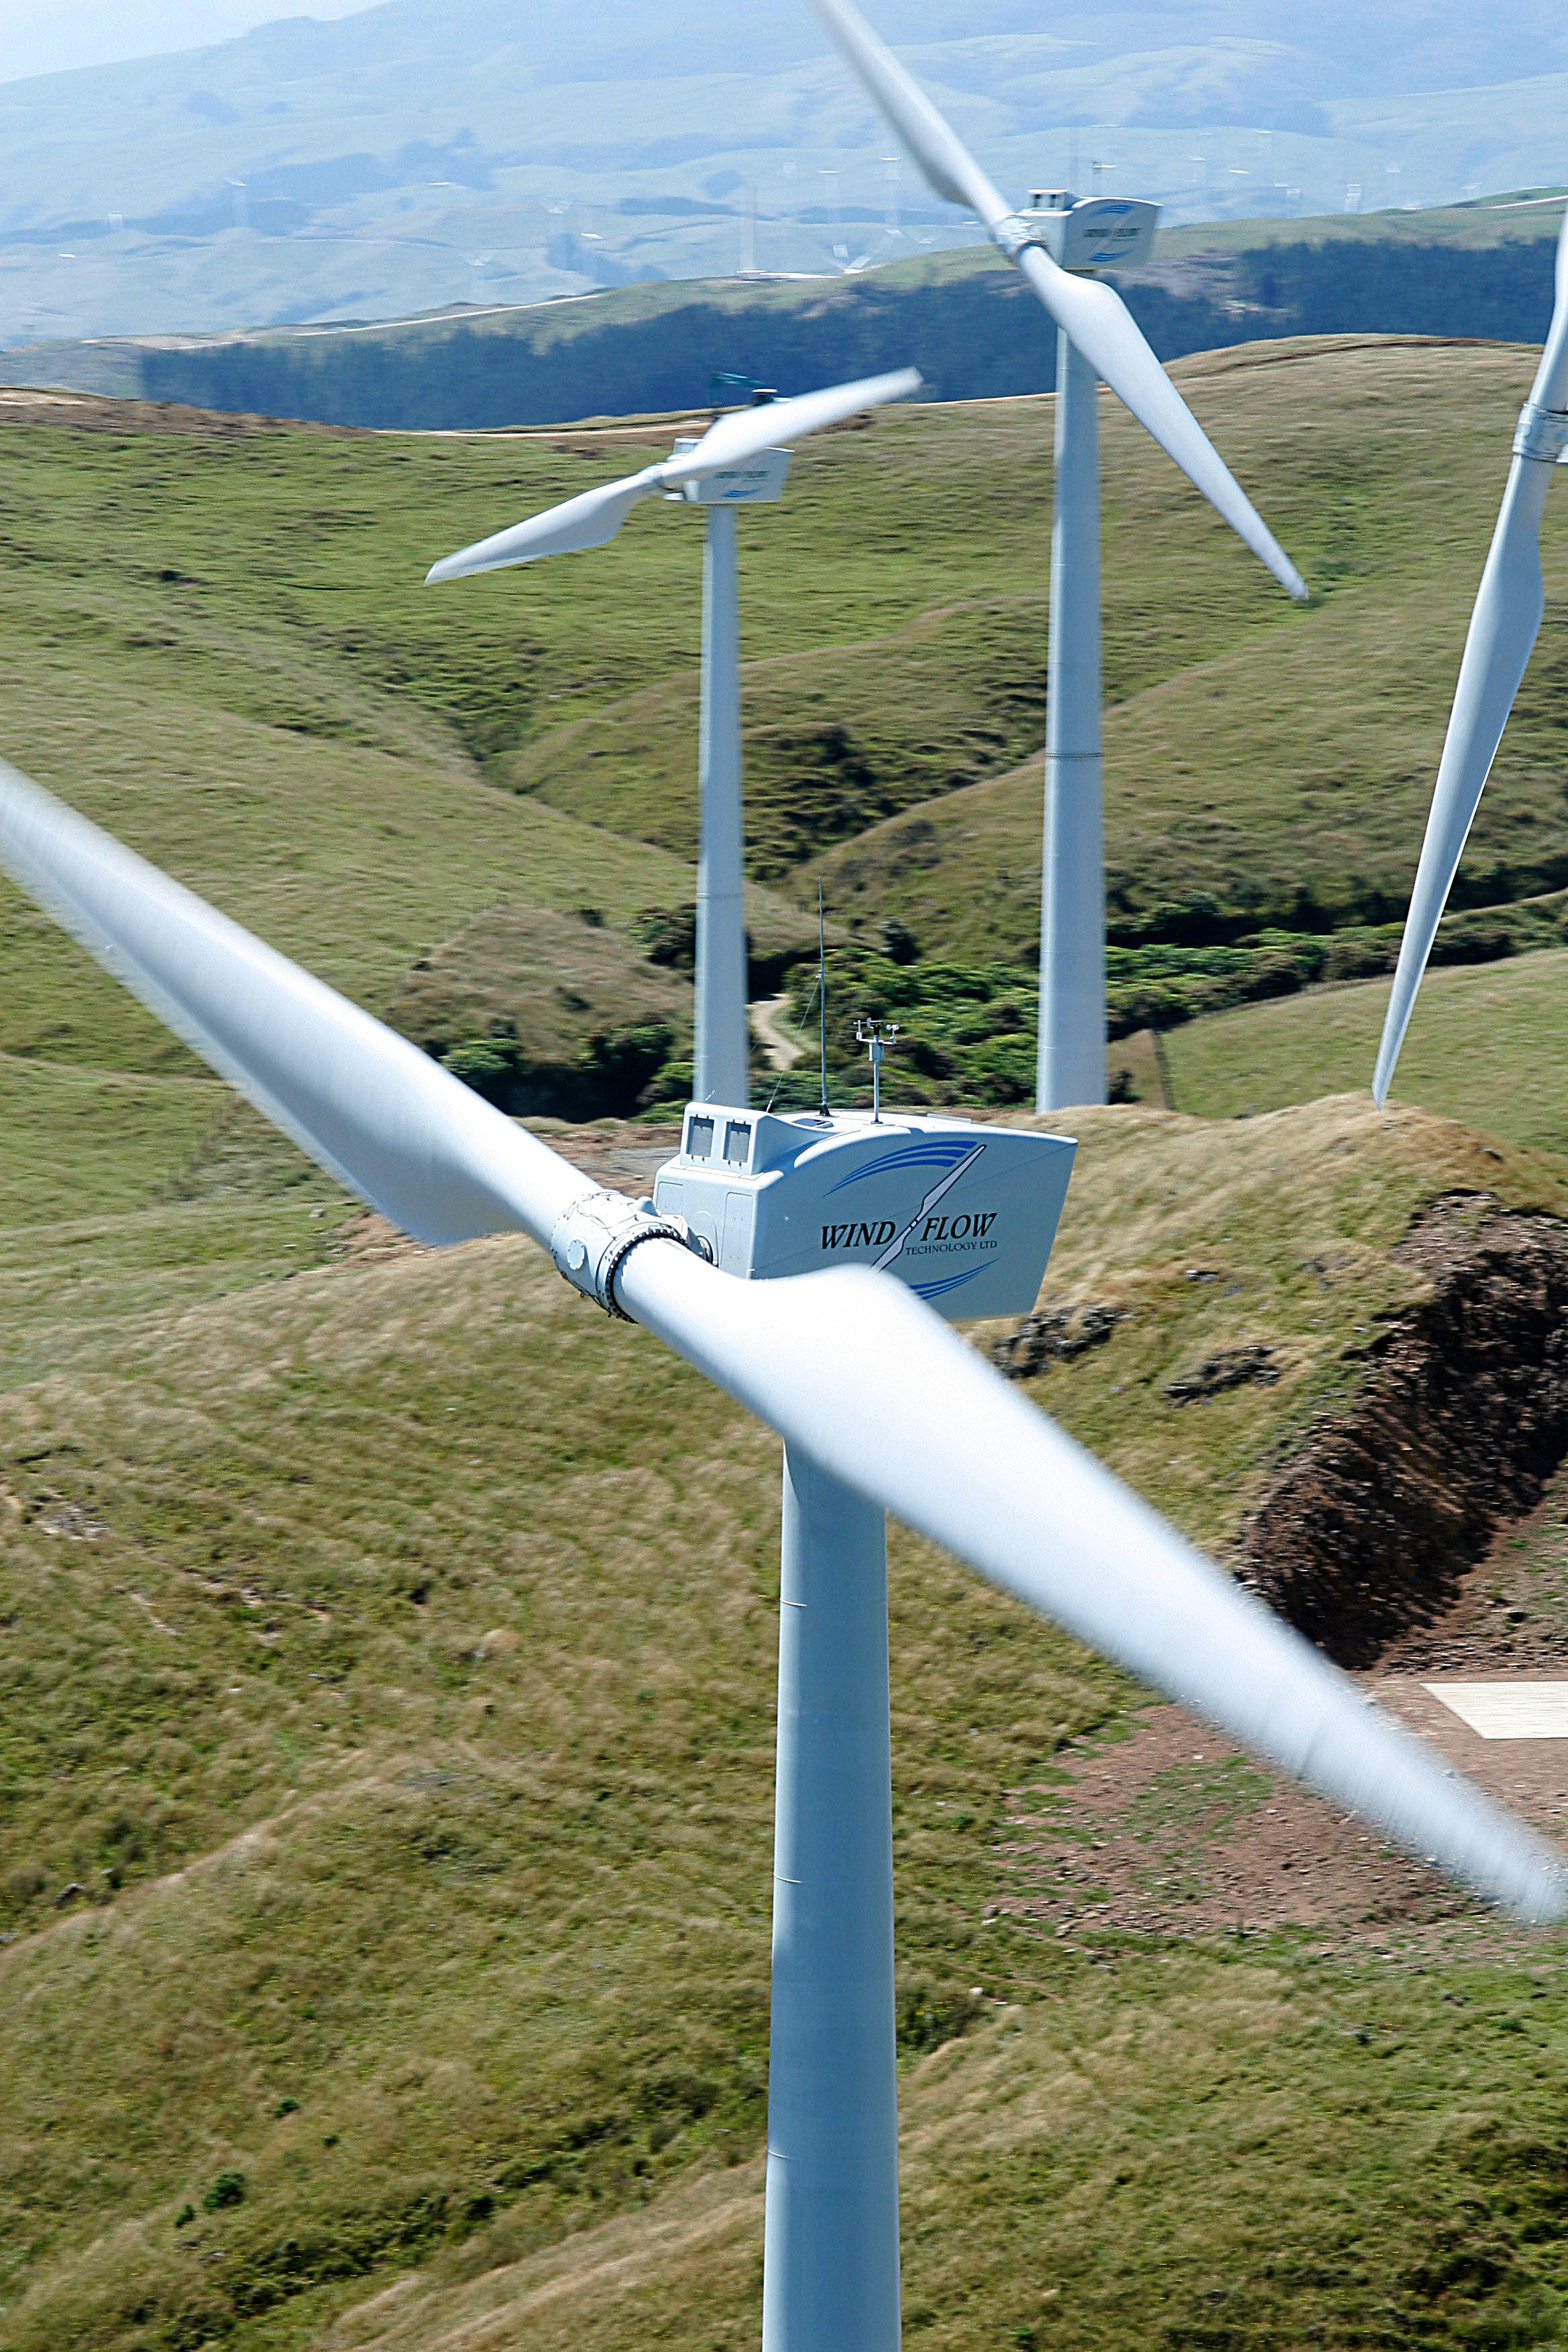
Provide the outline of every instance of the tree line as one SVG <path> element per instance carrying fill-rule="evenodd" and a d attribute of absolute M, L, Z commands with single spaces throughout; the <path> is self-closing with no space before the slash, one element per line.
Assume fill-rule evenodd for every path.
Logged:
<path fill-rule="evenodd" d="M 1011 270 L 999 267 L 935 284 L 903 285 L 885 278 L 855 278 L 782 301 L 773 289 L 739 306 L 694 289 L 691 299 L 640 319 L 586 321 L 564 332 L 545 310 L 506 320 L 189 349 L 160 349 L 141 354 L 142 395 L 216 409 L 380 428 L 472 429 L 703 407 L 715 372 L 747 374 L 788 393 L 915 362 L 939 399 L 999 396 L 1055 389 L 1056 332 L 1037 300 Z M 1130 309 L 1162 360 L 1277 336 L 1342 332 L 1409 333 L 1541 342 L 1552 311 L 1554 243 L 1550 237 L 1478 249 L 1392 239 L 1273 244 L 1235 257 L 1226 266 L 1229 292 L 1181 294 L 1147 283 L 1123 289 Z"/>

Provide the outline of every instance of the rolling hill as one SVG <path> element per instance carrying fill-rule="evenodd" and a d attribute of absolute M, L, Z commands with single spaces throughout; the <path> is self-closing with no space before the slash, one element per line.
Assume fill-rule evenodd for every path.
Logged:
<path fill-rule="evenodd" d="M 0 2339 L 6 2352 L 597 2347 L 640 2336 L 696 2352 L 753 2339 L 759 2293 L 777 1491 L 773 1444 L 634 1328 L 605 1327 L 519 1241 L 426 1254 L 345 1204 L 5 888 L 0 902 Z M 935 2347 L 1552 2342 L 1562 2331 L 1564 2002 L 1559 1939 L 1526 1940 L 1363 1842 L 912 1539 L 891 1548 L 907 2329 Z M 616 1038 L 662 1026 L 677 1084 L 686 979 L 667 947 L 690 898 L 697 542 L 688 517 L 655 509 L 597 559 L 437 593 L 416 584 L 431 553 L 611 469 L 668 426 L 467 438 L 337 433 L 54 397 L 6 398 L 0 737 L 5 754 L 436 1050 L 506 1045 L 516 1067 L 589 1073 Z M 1397 907 L 1526 352 L 1357 341 L 1191 362 L 1185 387 L 1321 593 L 1296 614 L 1121 422 L 1106 417 L 1111 846 L 1131 955 L 1174 954 L 1204 923 L 1249 957 L 1264 925 L 1354 945 Z M 1033 1361 L 1035 1395 L 1202 1541 L 1229 1550 L 1312 1431 L 1352 1412 L 1436 1279 L 1408 1243 L 1445 1215 L 1562 1220 L 1568 1161 L 1518 1077 L 1560 959 L 1525 955 L 1428 982 L 1400 1113 L 1296 1097 L 1358 1082 L 1324 1025 L 1377 992 L 1319 988 L 1171 1029 L 1180 1114 L 1143 1104 L 1088 1114 L 1046 1310 L 1115 1309 L 1102 1344 Z M 801 452 L 789 501 L 742 535 L 759 974 L 809 950 L 815 874 L 832 877 L 836 1041 L 879 988 L 918 985 L 947 1020 L 965 972 L 1025 1017 L 1043 681 L 1049 408 L 1038 400 L 890 414 Z M 1471 853 L 1500 924 L 1560 877 L 1549 640 Z M 1495 1661 L 1522 1625 L 1548 1658 L 1568 1640 L 1561 1482 L 1468 1575 Z M 668 1143 L 656 1076 L 644 1120 L 550 1129 L 584 1164 L 630 1182 Z M 995 1034 L 978 1016 L 942 1083 L 962 1095 Z M 1392 1663 L 1388 1703 L 1415 1707 L 1420 1665 Z M 1247 1350 L 1268 1376 L 1204 1385 Z M 1487 1054 L 1500 985 L 1521 991 Z"/>
<path fill-rule="evenodd" d="M 603 1035 L 620 940 L 636 1029 L 669 1033 L 629 1050 L 634 1071 L 681 1064 L 679 1000 L 647 965 L 649 945 L 692 896 L 699 543 L 691 520 L 656 508 L 600 556 L 435 592 L 418 584 L 431 553 L 638 462 L 672 430 L 660 422 L 504 436 L 406 437 L 305 431 L 11 394 L 3 407 L 19 488 L 3 526 L 14 579 L 41 564 L 41 589 L 9 592 L 7 720 L 16 758 L 48 781 L 108 716 L 126 780 L 167 768 L 148 845 L 164 856 L 209 828 L 214 762 L 229 777 L 220 802 L 250 854 L 239 905 L 340 969 L 348 906 L 365 981 L 388 1003 L 412 961 L 466 929 L 470 999 L 441 998 L 440 1049 L 510 1035 L 517 1108 L 567 1107 L 552 1071 Z M 1105 412 L 1109 864 L 1119 1027 L 1386 964 L 1529 354 L 1514 348 L 1364 340 L 1289 341 L 1188 360 L 1179 373 L 1199 414 L 1313 584 L 1312 607 L 1295 613 L 1113 402 Z M 842 929 L 873 957 L 843 975 L 866 1003 L 894 982 L 875 954 L 891 922 L 936 997 L 1016 1001 L 1026 1029 L 1037 899 L 1050 405 L 1025 399 L 913 408 L 835 433 L 799 453 L 788 499 L 742 532 L 750 853 L 759 989 L 806 942 L 818 874 Z M 1479 818 L 1439 952 L 1467 959 L 1552 940 L 1568 874 L 1550 616 Z M 484 925 L 517 901 L 577 923 L 593 970 L 570 1051 L 558 1020 L 539 1029 L 536 1097 L 517 1091 L 532 1050 Z M 384 798 L 378 878 L 362 899 L 337 810 Z M 310 816 L 284 847 L 257 782 L 280 766 Z M 933 1030 L 934 1087 L 992 1083 Z M 16 1043 L 37 1039 L 21 976 L 5 1014 Z M 88 796 L 112 814 L 132 804 L 94 759 Z M 1563 522 L 1547 510 L 1548 594 L 1563 566 Z M 178 717 L 151 719 L 173 665 L 181 680 Z M 438 824 L 417 818 L 434 772 L 447 776 Z M 116 1030 L 131 1018 L 100 990 L 98 1019 Z M 985 967 L 984 986 L 937 975 Z M 427 982 L 404 999 L 435 1009 Z"/>
<path fill-rule="evenodd" d="M 790 392 L 917 362 L 934 396 L 948 402 L 1051 391 L 1055 385 L 1056 332 L 1016 273 L 988 248 L 895 257 L 860 271 L 671 280 L 531 303 L 458 304 L 388 320 L 18 342 L 0 354 L 0 380 L 363 426 L 468 430 L 663 411 L 707 403 L 715 372 L 738 372 Z M 1210 223 L 1163 234 L 1155 258 L 1117 280 L 1142 330 L 1162 360 L 1287 336 L 1345 332 L 1540 341 L 1547 326 L 1561 194 L 1536 190 L 1431 210 Z"/>

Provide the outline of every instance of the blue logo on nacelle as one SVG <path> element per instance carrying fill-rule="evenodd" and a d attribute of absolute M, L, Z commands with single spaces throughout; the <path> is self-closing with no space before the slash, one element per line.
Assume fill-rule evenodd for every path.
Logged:
<path fill-rule="evenodd" d="M 830 1189 L 830 1195 L 872 1177 L 921 1168 L 950 1170 L 964 1160 L 976 1156 L 973 1139 L 959 1136 L 950 1138 L 931 1135 L 883 1153 L 844 1178 Z"/>

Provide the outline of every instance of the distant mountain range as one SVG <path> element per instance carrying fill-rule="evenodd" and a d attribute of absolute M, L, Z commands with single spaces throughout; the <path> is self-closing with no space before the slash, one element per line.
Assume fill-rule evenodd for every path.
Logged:
<path fill-rule="evenodd" d="M 824 273 L 968 241 L 968 226 L 889 157 L 890 144 L 801 2 L 768 13 L 701 0 L 607 0 L 582 12 L 480 0 L 394 0 L 335 23 L 292 17 L 210 48 L 0 85 L 0 343 L 105 333 L 168 332 L 332 317 L 376 319 L 460 299 L 518 302 L 599 285 L 762 270 Z M 1261 0 L 1155 0 L 1107 12 L 1073 0 L 1047 16 L 1036 0 L 906 0 L 879 19 L 1006 188 L 1059 183 L 1158 196 L 1173 220 L 1371 210 L 1561 182 L 1568 166 L 1568 19 L 1535 0 L 1500 18 L 1399 1 L 1375 11 L 1334 0 L 1289 18 Z"/>

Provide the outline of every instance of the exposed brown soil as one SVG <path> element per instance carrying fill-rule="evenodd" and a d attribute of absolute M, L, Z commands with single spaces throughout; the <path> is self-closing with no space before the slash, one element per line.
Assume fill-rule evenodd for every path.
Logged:
<path fill-rule="evenodd" d="M 997 1909 L 1050 1924 L 1063 1941 L 1100 1929 L 1197 1937 L 1307 1927 L 1356 1938 L 1383 1937 L 1397 1923 L 1428 1923 L 1470 1907 L 1455 1890 L 1309 1793 L 1266 1772 L 1183 1709 L 1155 1706 L 1131 1739 L 1067 1756 L 1071 1789 L 1018 1793 L 1012 1841 L 1002 1850 Z"/>
<path fill-rule="evenodd" d="M 1230 1742 L 1173 1706 L 1152 1706 L 1131 1739 L 1070 1749 L 1064 1757 L 1070 1784 L 1013 1792 L 1010 1837 L 999 1849 L 994 1910 L 1046 1924 L 1066 1944 L 1104 1930 L 1187 1937 L 1310 1930 L 1331 1944 L 1408 1945 L 1444 1936 L 1463 1922 L 1472 1933 L 1507 1937 L 1512 1931 L 1432 1870 L 1386 1846 L 1355 1820 L 1242 1756 Z M 1568 1740 L 1483 1741 L 1413 1676 L 1381 1675 L 1368 1681 L 1380 1701 L 1475 1780 L 1558 1840 L 1568 1823 Z M 1513 1660 L 1476 1656 L 1468 1663 L 1478 1679 L 1501 1679 L 1513 1670 Z"/>
<path fill-rule="evenodd" d="M 1507 1213 L 1483 1196 L 1453 1195 L 1436 1203 L 1413 1230 L 1399 1255 L 1431 1281 L 1429 1297 L 1373 1344 L 1373 1369 L 1350 1413 L 1317 1425 L 1249 1517 L 1241 1537 L 1239 1577 L 1342 1664 L 1367 1667 L 1415 1628 L 1432 1626 L 1458 1598 L 1462 1577 L 1482 1554 L 1499 1526 L 1531 1511 L 1568 1448 L 1568 1226 L 1544 1215 Z"/>
<path fill-rule="evenodd" d="M 332 1238 L 331 1255 L 339 1262 L 359 1265 L 378 1265 L 420 1253 L 424 1245 L 376 1212 L 362 1206 L 344 1219 Z"/>
<path fill-rule="evenodd" d="M 1034 1378 L 1050 1363 L 1072 1360 L 1108 1341 L 1131 1310 L 1089 1301 L 1066 1309 L 1036 1309 L 994 1344 L 991 1351 L 993 1360 L 1007 1378 L 1025 1381 Z"/>
<path fill-rule="evenodd" d="M 282 430 L 342 438 L 354 437 L 358 428 L 274 418 L 252 414 L 213 412 L 176 404 L 112 398 L 84 392 L 0 385 L 0 427 L 9 422 L 58 425 L 80 431 L 121 435 L 173 434 L 199 438 L 237 439 L 260 432 Z"/>
<path fill-rule="evenodd" d="M 1546 1217 L 1503 1214 L 1489 1199 L 1470 1194 L 1440 1201 L 1412 1232 L 1402 1255 L 1431 1278 L 1431 1296 L 1382 1339 L 1363 1396 L 1346 1417 L 1320 1425 L 1280 1475 L 1247 1528 L 1247 1580 L 1340 1658 L 1373 1662 L 1359 1677 L 1376 1698 L 1481 1786 L 1561 1843 L 1568 1832 L 1568 1740 L 1483 1740 L 1425 1685 L 1430 1680 L 1568 1680 L 1568 1229 Z M 1261 1768 L 1182 1709 L 1152 1705 L 1129 1739 L 1082 1743 L 1062 1756 L 1067 1780 L 1012 1792 L 1009 1837 L 998 1849 L 994 1910 L 1043 1923 L 1066 1944 L 1093 1952 L 1096 1929 L 1194 1937 L 1302 1930 L 1325 1942 L 1394 1949 L 1514 1932 L 1422 1865 L 1393 1851 L 1341 1811 Z"/>
<path fill-rule="evenodd" d="M 587 1175 L 603 1185 L 638 1197 L 650 1192 L 658 1168 L 679 1151 L 680 1126 L 679 1116 L 671 1124 L 661 1120 L 604 1120 L 573 1127 L 544 1119 L 524 1121 L 527 1126 Z"/>

